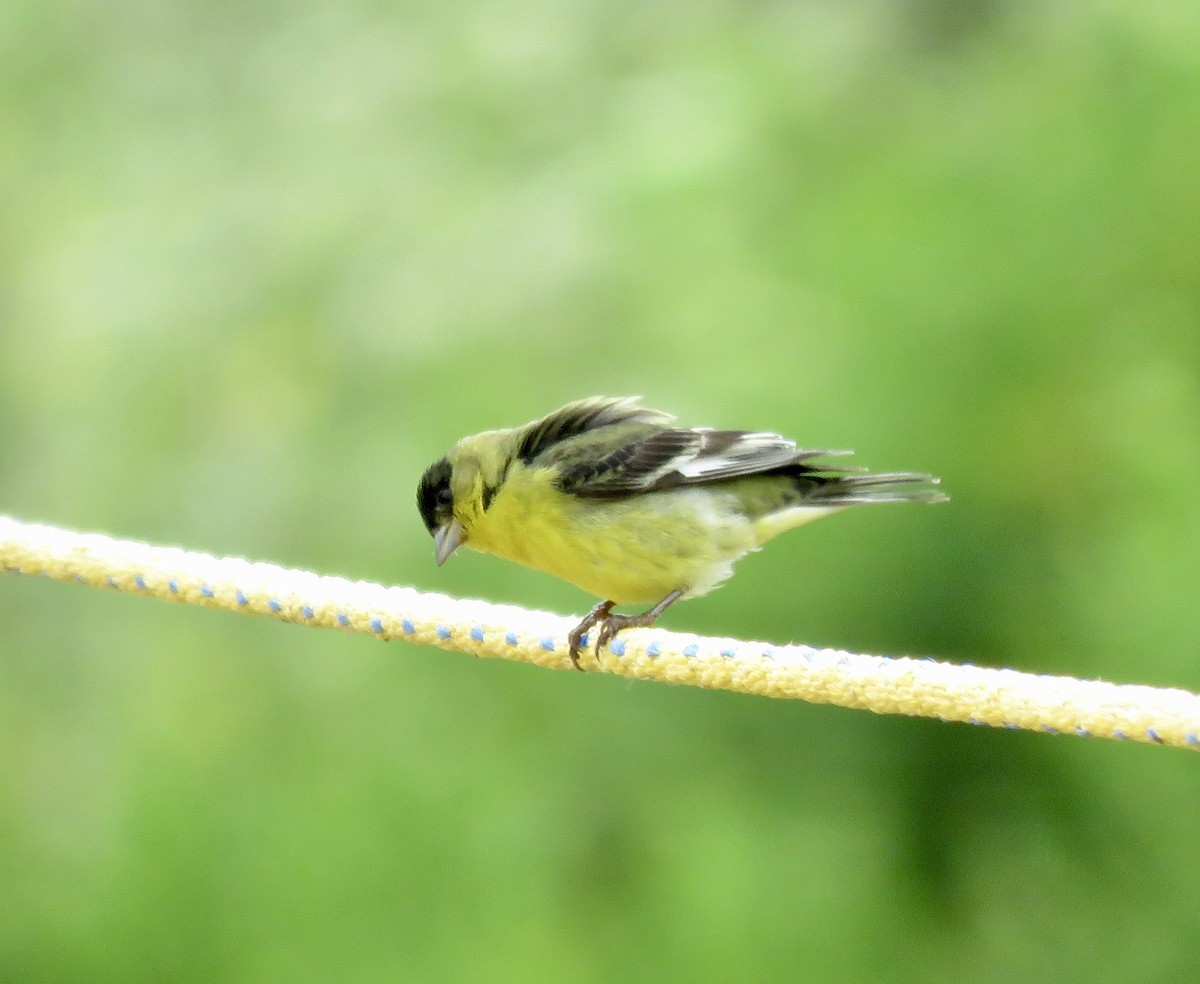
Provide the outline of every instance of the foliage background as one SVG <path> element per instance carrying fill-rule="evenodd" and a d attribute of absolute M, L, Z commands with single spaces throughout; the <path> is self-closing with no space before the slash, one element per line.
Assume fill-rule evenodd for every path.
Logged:
<path fill-rule="evenodd" d="M 576 613 L 592 603 L 571 587 L 478 555 L 436 569 L 412 501 L 418 473 L 462 433 L 522 422 L 578 395 L 638 393 L 692 423 L 778 429 L 814 446 L 853 446 L 868 465 L 940 471 L 955 501 L 947 507 L 865 510 L 815 525 L 745 561 L 727 588 L 670 612 L 673 627 L 1200 689 L 1200 251 L 1200 7 L 1186 1 L 1022 4 L 1019 0 L 650 4 L 500 0 L 433 4 L 8 0 L 0 15 L 0 509 L 28 519 Z M 3 981 L 781 980 L 1184 981 L 1200 973 L 1200 776 L 1185 752 L 951 726 L 507 665 L 11 577 L 0 581 L 0 972 Z"/>

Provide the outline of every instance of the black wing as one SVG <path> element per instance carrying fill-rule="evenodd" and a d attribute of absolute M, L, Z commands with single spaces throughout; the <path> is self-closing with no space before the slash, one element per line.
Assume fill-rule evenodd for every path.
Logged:
<path fill-rule="evenodd" d="M 581 497 L 616 497 L 692 484 L 700 484 L 800 465 L 815 458 L 850 452 L 801 449 L 792 441 L 774 433 L 699 429 L 664 429 L 625 445 L 592 462 L 580 463 L 565 470 L 558 484 L 564 492 Z"/>
<path fill-rule="evenodd" d="M 611 398 L 594 397 L 567 404 L 544 418 L 522 427 L 516 455 L 519 460 L 528 463 L 551 448 L 571 438 L 611 425 L 664 425 L 673 419 L 670 414 L 637 406 L 638 397 Z"/>

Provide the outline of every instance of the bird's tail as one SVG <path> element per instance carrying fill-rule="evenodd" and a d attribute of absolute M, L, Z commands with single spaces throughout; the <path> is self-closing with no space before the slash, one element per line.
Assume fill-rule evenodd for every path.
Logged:
<path fill-rule="evenodd" d="M 912 502 L 935 503 L 948 501 L 948 496 L 937 488 L 940 479 L 929 474 L 909 472 L 860 473 L 832 470 L 825 472 L 814 472 L 797 478 L 803 489 L 805 502 L 812 505 L 837 506 L 890 502 Z"/>

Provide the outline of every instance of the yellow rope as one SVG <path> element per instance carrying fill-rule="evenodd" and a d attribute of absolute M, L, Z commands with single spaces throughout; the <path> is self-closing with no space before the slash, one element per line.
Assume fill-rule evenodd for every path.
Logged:
<path fill-rule="evenodd" d="M 597 661 L 587 657 L 582 665 L 625 676 L 894 713 L 997 726 L 1133 740 L 1200 749 L 1200 696 L 1189 692 L 942 663 L 925 659 L 879 657 L 797 645 L 785 646 L 686 635 L 653 628 L 625 631 Z M 13 573 L 43 576 L 188 603 L 271 616 L 284 621 L 349 630 L 470 653 L 482 658 L 505 658 L 558 668 L 570 667 L 565 636 L 578 619 L 341 578 L 60 529 L 0 516 L 0 568 Z"/>

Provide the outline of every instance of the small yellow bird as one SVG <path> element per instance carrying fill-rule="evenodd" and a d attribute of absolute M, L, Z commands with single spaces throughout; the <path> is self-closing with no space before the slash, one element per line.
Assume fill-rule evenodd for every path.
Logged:
<path fill-rule="evenodd" d="M 817 459 L 851 452 L 804 449 L 775 433 L 671 427 L 671 415 L 640 406 L 637 398 L 593 398 L 573 402 L 522 427 L 490 431 L 463 438 L 450 452 L 427 469 L 418 485 L 417 502 L 424 523 L 433 537 L 439 566 L 462 544 L 550 573 L 602 599 L 569 635 L 570 658 L 577 669 L 585 634 L 597 624 L 596 656 L 625 627 L 651 625 L 675 600 L 705 595 L 731 575 L 733 563 L 782 532 L 851 505 L 899 501 L 940 502 L 947 499 L 931 475 L 908 472 L 870 473 L 818 463 Z M 613 614 L 615 604 L 656 603 L 642 615 Z"/>

